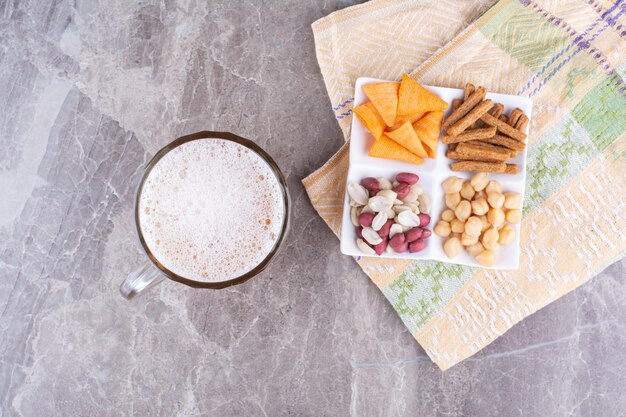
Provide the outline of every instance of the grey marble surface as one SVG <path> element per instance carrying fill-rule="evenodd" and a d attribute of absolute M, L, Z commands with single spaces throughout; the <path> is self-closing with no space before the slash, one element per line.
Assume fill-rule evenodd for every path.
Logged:
<path fill-rule="evenodd" d="M 432 364 L 373 285 L 350 258 L 339 254 L 339 243 L 312 208 L 299 181 L 332 155 L 342 142 L 316 62 L 310 23 L 351 3 L 339 0 L 266 2 L 167 0 L 160 3 L 104 0 L 0 1 L 0 355 L 0 416 L 402 416 L 406 415 L 623 416 L 626 412 L 626 288 L 624 262 L 612 265 L 592 281 L 522 322 L 474 357 L 444 373 Z M 202 129 L 231 131 L 254 140 L 274 156 L 288 178 L 295 207 L 293 230 L 281 257 L 258 279 L 224 291 L 195 290 L 169 281 L 132 303 L 121 298 L 117 290 L 123 275 L 142 261 L 133 236 L 131 197 L 136 176 L 151 154 L 175 137 Z"/>

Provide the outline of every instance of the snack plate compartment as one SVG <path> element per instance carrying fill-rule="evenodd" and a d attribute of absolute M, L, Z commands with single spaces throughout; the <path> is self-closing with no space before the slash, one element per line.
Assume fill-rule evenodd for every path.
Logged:
<path fill-rule="evenodd" d="M 447 146 L 439 142 L 435 159 L 425 159 L 424 164 L 418 165 L 380 158 L 370 157 L 368 153 L 374 139 L 357 118 L 353 117 L 351 126 L 350 161 L 347 181 L 359 182 L 362 178 L 370 176 L 392 179 L 398 172 L 411 172 L 420 176 L 419 184 L 432 199 L 431 222 L 427 227 L 432 230 L 439 219 L 442 212 L 445 208 L 444 195 L 441 185 L 444 180 L 453 175 L 466 179 L 472 178 L 473 173 L 452 171 L 448 166 L 454 161 L 444 156 Z M 464 251 L 453 259 L 448 258 L 443 251 L 443 244 L 445 240 L 434 233 L 428 240 L 426 249 L 417 253 L 385 253 L 371 257 L 423 260 L 435 260 L 450 263 L 493 269 L 517 269 L 519 265 L 520 241 L 520 223 L 511 226 L 515 231 L 515 239 L 509 245 L 501 246 L 497 254 L 497 263 L 492 267 L 482 267 Z M 501 182 L 503 192 L 519 192 L 523 200 L 525 187 L 527 148 L 506 162 L 518 164 L 520 173 L 513 175 L 490 173 L 489 178 Z M 356 245 L 356 231 L 350 220 L 350 208 L 347 191 L 344 196 L 341 241 L 341 252 L 353 256 L 365 256 Z M 492 93 L 487 93 L 487 98 L 504 105 L 504 113 L 508 114 L 518 106 L 531 120 L 532 101 L 526 97 Z M 450 104 L 454 98 L 463 98 L 463 89 L 427 86 L 423 86 Z M 368 100 L 362 89 L 362 85 L 387 81 L 379 79 L 361 77 L 356 81 L 354 107 Z M 452 111 L 448 108 L 445 113 L 444 118 Z"/>

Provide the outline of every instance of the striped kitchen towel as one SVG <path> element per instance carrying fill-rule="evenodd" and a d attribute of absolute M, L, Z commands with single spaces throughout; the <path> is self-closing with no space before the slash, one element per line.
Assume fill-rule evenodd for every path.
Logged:
<path fill-rule="evenodd" d="M 460 88 L 467 82 L 485 86 L 489 91 L 529 96 L 534 100 L 533 119 L 529 138 L 527 178 L 519 271 L 493 271 L 436 262 L 365 258 L 357 262 L 384 294 L 426 353 L 444 370 L 481 350 L 519 321 L 586 282 L 625 253 L 626 193 L 626 4 L 619 1 L 577 0 L 554 0 L 545 3 L 529 0 L 430 1 L 397 1 L 377 0 L 333 13 L 313 24 L 317 56 L 335 115 L 347 140 L 350 134 L 354 81 L 361 76 L 398 80 L 405 71 L 424 84 Z M 339 235 L 348 156 L 346 144 L 325 165 L 302 181 L 313 205 L 335 233 Z"/>

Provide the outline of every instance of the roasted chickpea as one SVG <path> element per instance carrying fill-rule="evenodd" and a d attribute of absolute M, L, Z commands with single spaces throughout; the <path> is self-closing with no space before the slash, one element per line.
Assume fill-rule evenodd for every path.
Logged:
<path fill-rule="evenodd" d="M 471 184 L 475 191 L 482 191 L 487 186 L 489 181 L 486 173 L 476 173 L 471 179 Z"/>
<path fill-rule="evenodd" d="M 462 190 L 463 181 L 461 178 L 454 176 L 447 178 L 442 184 L 442 188 L 446 194 L 458 193 Z"/>
<path fill-rule="evenodd" d="M 499 234 L 498 243 L 502 245 L 506 245 L 512 242 L 515 236 L 515 232 L 512 227 L 508 225 L 504 225 L 499 231 Z"/>
<path fill-rule="evenodd" d="M 450 222 L 454 219 L 456 218 L 456 217 L 453 210 L 451 209 L 447 209 L 443 211 L 441 215 L 441 219 L 449 223 Z"/>
<path fill-rule="evenodd" d="M 506 213 L 506 221 L 513 224 L 518 223 L 521 221 L 522 215 L 521 211 L 517 209 L 511 209 L 513 210 L 508 210 Z"/>
<path fill-rule="evenodd" d="M 494 192 L 500 193 L 501 195 L 502 191 L 501 186 L 499 182 L 494 180 L 491 180 L 486 187 L 485 190 L 487 193 L 488 194 Z"/>
<path fill-rule="evenodd" d="M 484 232 L 482 237 L 481 242 L 486 249 L 495 251 L 499 247 L 498 243 L 499 235 L 498 230 L 494 227 L 493 227 Z"/>
<path fill-rule="evenodd" d="M 521 196 L 519 193 L 511 192 L 506 192 L 508 193 L 504 193 L 505 200 L 503 206 L 507 209 L 516 209 L 520 210 L 521 208 Z"/>
<path fill-rule="evenodd" d="M 505 222 L 505 215 L 503 210 L 499 208 L 490 208 L 487 214 L 487 218 L 490 223 L 495 226 L 498 226 Z"/>
<path fill-rule="evenodd" d="M 479 236 L 482 230 L 483 224 L 480 218 L 476 216 L 472 216 L 467 219 L 467 220 L 465 224 L 465 228 L 464 232 L 470 235 L 475 236 Z"/>
<path fill-rule="evenodd" d="M 465 247 L 466 250 L 469 255 L 473 257 L 477 256 L 477 255 L 483 251 L 484 251 L 484 249 L 483 245 L 479 242 L 476 243 Z"/>
<path fill-rule="evenodd" d="M 487 200 L 490 206 L 494 208 L 502 208 L 503 204 L 504 204 L 505 198 L 503 194 L 496 192 L 492 192 L 487 194 Z"/>
<path fill-rule="evenodd" d="M 447 239 L 443 246 L 444 251 L 449 258 L 453 258 L 459 255 L 462 249 L 461 241 L 457 237 L 454 237 Z"/>
<path fill-rule="evenodd" d="M 443 221 L 443 220 L 438 222 L 434 229 L 434 232 L 438 235 L 442 237 L 446 237 L 450 235 L 451 231 L 451 227 L 449 222 Z"/>
<path fill-rule="evenodd" d="M 482 198 L 486 199 L 487 197 L 487 195 L 485 191 L 483 189 L 482 191 L 476 192 L 473 198 L 473 200 L 478 200 Z"/>
<path fill-rule="evenodd" d="M 457 207 L 461 200 L 461 196 L 458 192 L 456 193 L 445 194 L 445 201 L 446 207 L 447 207 L 453 210 Z"/>
<path fill-rule="evenodd" d="M 464 221 L 467 220 L 470 216 L 472 212 L 470 203 L 466 200 L 462 200 L 457 206 L 454 212 L 458 220 Z"/>
<path fill-rule="evenodd" d="M 489 209 L 489 205 L 487 201 L 483 198 L 480 199 L 471 201 L 471 205 L 472 209 L 472 213 L 479 216 L 485 215 L 488 211 Z"/>
<path fill-rule="evenodd" d="M 450 223 L 451 227 L 451 231 L 455 233 L 463 233 L 465 229 L 465 224 L 464 222 L 460 220 L 455 218 Z"/>
<path fill-rule="evenodd" d="M 469 246 L 478 243 L 479 235 L 471 235 L 466 232 L 468 231 L 466 231 L 462 234 L 461 238 L 461 242 L 463 246 Z"/>
<path fill-rule="evenodd" d="M 475 191 L 473 187 L 472 186 L 470 181 L 464 181 L 462 187 L 460 191 L 461 197 L 467 200 L 472 200 L 473 196 L 475 195 Z"/>

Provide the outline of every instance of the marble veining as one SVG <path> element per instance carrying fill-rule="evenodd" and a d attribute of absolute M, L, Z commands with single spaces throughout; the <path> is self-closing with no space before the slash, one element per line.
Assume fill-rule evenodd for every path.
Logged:
<path fill-rule="evenodd" d="M 316 62 L 310 23 L 353 2 L 347 0 L 275 1 L 194 1 L 0 0 L 0 338 L 0 416 L 393 416 L 416 415 L 623 416 L 626 404 L 623 392 L 626 352 L 626 290 L 624 261 L 616 262 L 590 282 L 522 322 L 478 354 L 442 374 L 423 353 L 384 298 L 351 259 L 340 254 L 339 243 L 310 205 L 299 181 L 327 160 L 342 143 Z M 152 154 L 174 137 L 200 130 L 227 130 L 256 141 L 276 159 L 287 177 L 294 204 L 293 230 L 280 257 L 261 276 L 245 284 L 222 291 L 196 290 L 169 281 L 130 303 L 120 297 L 117 288 L 124 275 L 143 261 L 133 235 L 132 198 L 137 177 Z"/>

